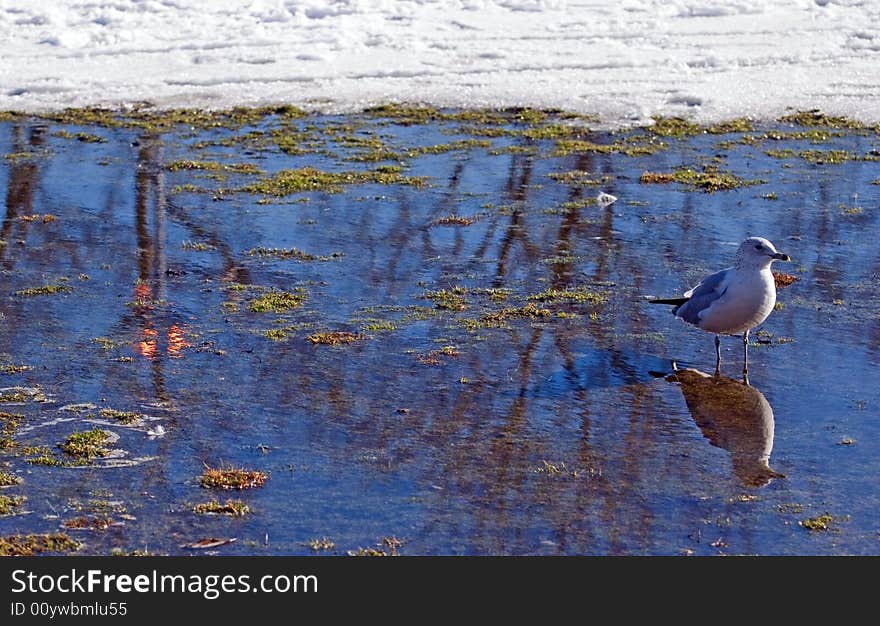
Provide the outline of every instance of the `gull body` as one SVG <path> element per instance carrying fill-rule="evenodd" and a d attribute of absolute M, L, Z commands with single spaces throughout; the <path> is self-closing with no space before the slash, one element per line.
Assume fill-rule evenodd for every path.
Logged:
<path fill-rule="evenodd" d="M 790 261 L 790 257 L 777 251 L 772 242 L 760 237 L 750 237 L 742 242 L 738 248 L 733 266 L 710 275 L 680 298 L 649 300 L 657 304 L 674 304 L 673 314 L 684 321 L 715 335 L 716 359 L 716 375 L 720 375 L 720 334 L 734 335 L 743 334 L 744 360 L 743 374 L 747 378 L 748 366 L 748 332 L 763 323 L 773 310 L 776 302 L 775 282 L 770 267 L 775 260 Z"/>

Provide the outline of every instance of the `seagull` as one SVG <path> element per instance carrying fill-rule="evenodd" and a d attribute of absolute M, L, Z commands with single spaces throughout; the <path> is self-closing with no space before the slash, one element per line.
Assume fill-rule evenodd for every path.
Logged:
<path fill-rule="evenodd" d="M 703 279 L 701 283 L 685 293 L 682 298 L 649 299 L 649 303 L 676 305 L 672 312 L 677 317 L 708 332 L 715 333 L 716 364 L 715 375 L 720 377 L 720 334 L 733 335 L 742 334 L 744 355 L 743 368 L 744 383 L 748 381 L 748 341 L 749 331 L 763 323 L 774 309 L 776 298 L 775 282 L 770 267 L 775 260 L 788 262 L 792 259 L 786 254 L 778 252 L 772 242 L 760 237 L 749 237 L 740 244 L 735 256 L 734 266 L 714 273 Z"/>

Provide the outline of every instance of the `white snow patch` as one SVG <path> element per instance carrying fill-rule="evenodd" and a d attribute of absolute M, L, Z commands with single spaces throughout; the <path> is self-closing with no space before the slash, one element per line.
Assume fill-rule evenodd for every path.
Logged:
<path fill-rule="evenodd" d="M 807 0 L 578 0 L 227 0 L 223 2 L 116 0 L 0 0 L 0 37 L 4 43 L 4 61 L 0 66 L 0 108 L 30 111 L 89 105 L 117 106 L 146 100 L 161 106 L 221 106 L 286 102 L 313 109 L 342 113 L 385 101 L 423 102 L 439 106 L 536 106 L 599 114 L 608 125 L 646 123 L 653 114 L 688 114 L 703 122 L 747 115 L 757 119 L 774 118 L 789 108 L 814 108 L 880 123 L 880 91 L 858 86 L 880 84 L 880 2 Z M 857 85 L 841 90 L 837 85 L 843 77 Z"/>

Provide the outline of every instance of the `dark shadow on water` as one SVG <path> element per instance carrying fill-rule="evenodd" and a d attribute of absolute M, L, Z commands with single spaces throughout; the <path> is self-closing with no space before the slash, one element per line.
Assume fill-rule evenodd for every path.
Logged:
<path fill-rule="evenodd" d="M 764 395 L 753 386 L 727 377 L 710 375 L 695 369 L 679 369 L 667 377 L 668 381 L 678 383 L 686 402 L 688 410 L 705 438 L 714 446 L 724 449 L 730 453 L 734 473 L 744 486 L 763 487 L 773 479 L 785 477 L 768 466 L 774 442 L 774 417 L 772 408 Z"/>

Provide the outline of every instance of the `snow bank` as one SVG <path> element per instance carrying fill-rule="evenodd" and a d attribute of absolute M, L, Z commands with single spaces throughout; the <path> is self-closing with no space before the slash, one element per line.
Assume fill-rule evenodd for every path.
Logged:
<path fill-rule="evenodd" d="M 160 106 L 222 106 L 286 102 L 324 111 L 345 111 L 391 100 L 454 106 L 537 106 L 597 113 L 608 123 L 641 123 L 653 114 L 688 114 L 704 122 L 739 116 L 776 117 L 787 108 L 814 108 L 880 123 L 880 2 L 817 0 L 718 0 L 600 0 L 573 2 L 546 0 L 462 0 L 447 2 L 424 0 L 225 0 L 94 0 L 88 1 L 0 0 L 0 33 L 4 46 L 0 77 L 0 109 L 34 110 L 87 105 L 117 105 L 147 100 Z"/>

